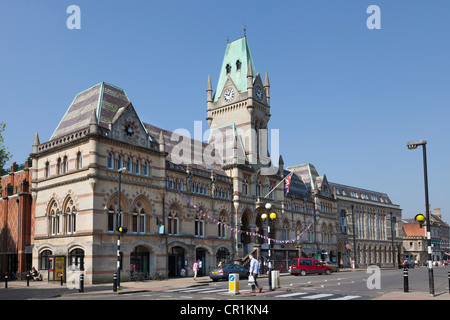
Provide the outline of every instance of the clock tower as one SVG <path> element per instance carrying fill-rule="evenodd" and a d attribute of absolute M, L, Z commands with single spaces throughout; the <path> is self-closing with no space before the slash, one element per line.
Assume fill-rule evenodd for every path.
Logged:
<path fill-rule="evenodd" d="M 269 91 L 270 87 L 267 72 L 263 83 L 260 74 L 256 72 L 253 60 L 248 45 L 246 36 L 245 36 L 227 44 L 216 89 L 213 94 L 211 80 L 208 76 L 207 91 L 207 119 L 212 135 L 218 130 L 229 128 L 233 133 L 235 148 L 242 148 L 244 161 L 249 164 L 254 165 L 261 163 L 267 165 L 269 158 L 267 147 L 267 130 L 270 117 L 270 98 Z"/>

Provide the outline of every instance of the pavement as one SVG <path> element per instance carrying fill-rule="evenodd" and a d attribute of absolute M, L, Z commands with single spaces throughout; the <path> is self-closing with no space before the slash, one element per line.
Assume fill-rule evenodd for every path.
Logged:
<path fill-rule="evenodd" d="M 79 292 L 78 288 L 70 288 L 70 285 L 55 282 L 39 281 L 31 281 L 27 287 L 27 281 L 9 281 L 7 289 L 4 282 L 0 282 L 0 300 L 46 299 L 49 299 L 63 296 L 76 298 L 80 295 L 92 295 L 93 301 L 96 295 L 118 295 L 140 292 L 157 291 L 198 286 L 206 286 L 212 283 L 208 275 L 195 280 L 191 277 L 181 278 L 173 278 L 165 280 L 156 280 L 133 282 L 121 282 L 120 288 L 114 293 L 112 284 L 84 284 L 84 292 Z M 435 296 L 430 296 L 429 292 L 413 292 L 391 292 L 375 298 L 372 300 L 450 300 L 450 292 L 435 292 Z M 262 293 L 241 292 L 240 296 L 255 296 L 268 294 L 274 292 L 269 292 L 265 286 Z M 275 290 L 281 292 L 288 291 L 291 289 L 280 287 Z M 357 272 L 357 270 L 345 269 L 341 269 L 340 272 Z M 280 277 L 289 275 L 289 273 L 281 273 Z M 259 278 L 264 278 L 264 275 Z"/>

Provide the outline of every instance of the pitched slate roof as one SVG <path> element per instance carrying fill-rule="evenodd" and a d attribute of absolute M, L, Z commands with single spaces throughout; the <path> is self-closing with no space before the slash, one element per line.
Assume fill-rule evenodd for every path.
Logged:
<path fill-rule="evenodd" d="M 295 198 L 312 200 L 312 195 L 308 188 L 300 176 L 295 172 L 293 172 L 293 174 L 291 178 L 291 183 L 289 189 L 289 193 L 285 196 Z M 286 177 L 292 172 L 288 170 L 284 170 L 284 176 Z"/>
<path fill-rule="evenodd" d="M 319 175 L 316 169 L 313 164 L 307 163 L 306 164 L 302 164 L 294 166 L 287 167 L 287 170 L 289 170 L 293 172 L 300 177 L 303 182 L 308 189 L 310 191 L 316 188 L 316 181 L 319 176 Z M 322 181 L 321 179 L 320 182 Z"/>
<path fill-rule="evenodd" d="M 98 125 L 107 129 L 120 108 L 127 106 L 130 102 L 124 90 L 107 83 L 102 82 L 82 92 L 78 93 L 50 139 L 51 140 L 57 139 L 62 136 L 88 127 L 94 109 L 98 120 Z"/>
<path fill-rule="evenodd" d="M 339 197 L 344 197 L 362 200 L 379 204 L 390 205 L 394 205 L 386 193 L 379 192 L 350 186 L 329 182 L 330 187 L 335 190 L 336 195 Z"/>
<path fill-rule="evenodd" d="M 189 164 L 191 168 L 209 171 L 213 170 L 216 173 L 226 175 L 225 171 L 222 169 L 220 164 L 213 163 L 209 165 L 208 163 L 204 161 L 204 149 L 209 146 L 207 143 L 200 141 L 166 130 L 162 129 L 150 124 L 143 122 L 144 125 L 149 135 L 155 140 L 159 140 L 160 135 L 162 132 L 165 146 L 165 150 L 168 154 L 166 160 L 175 164 L 187 165 Z M 175 147 L 181 149 L 182 145 L 178 145 L 181 141 L 186 142 L 190 147 L 190 154 L 183 154 L 182 157 L 178 151 L 180 149 L 174 149 Z M 180 155 L 180 158 L 173 158 L 173 155 Z"/>

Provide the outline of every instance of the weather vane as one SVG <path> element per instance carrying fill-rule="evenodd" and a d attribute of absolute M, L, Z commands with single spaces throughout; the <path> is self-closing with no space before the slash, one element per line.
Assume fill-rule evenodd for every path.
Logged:
<path fill-rule="evenodd" d="M 246 35 L 246 25 L 245 25 L 242 27 L 244 32 L 244 38 Z"/>

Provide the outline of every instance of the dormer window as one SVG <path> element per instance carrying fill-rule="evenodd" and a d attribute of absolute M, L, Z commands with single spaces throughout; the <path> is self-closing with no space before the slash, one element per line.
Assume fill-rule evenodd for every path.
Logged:
<path fill-rule="evenodd" d="M 226 73 L 227 75 L 230 74 L 231 70 L 231 66 L 228 64 L 226 66 Z"/>
<path fill-rule="evenodd" d="M 242 64 L 238 59 L 236 62 L 236 67 L 237 71 L 240 71 L 241 67 L 241 63 Z"/>

